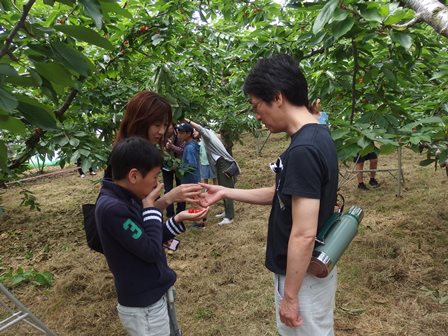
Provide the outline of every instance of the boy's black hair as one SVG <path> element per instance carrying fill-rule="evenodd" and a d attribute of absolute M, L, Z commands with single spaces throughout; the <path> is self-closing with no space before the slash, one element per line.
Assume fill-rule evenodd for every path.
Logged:
<path fill-rule="evenodd" d="M 111 154 L 110 163 L 112 170 L 112 178 L 115 180 L 120 180 L 125 178 L 131 169 L 135 168 L 145 177 L 149 171 L 162 165 L 162 157 L 160 151 L 153 145 L 143 138 L 134 136 L 134 137 L 125 138 L 119 142 L 114 146 Z"/>
<path fill-rule="evenodd" d="M 177 126 L 178 133 L 179 132 L 181 132 L 191 134 L 189 135 L 193 136 L 194 130 L 192 126 L 190 124 L 186 123 L 183 123 Z"/>
<path fill-rule="evenodd" d="M 259 60 L 246 78 L 243 89 L 244 93 L 248 95 L 253 95 L 268 103 L 274 101 L 276 94 L 280 92 L 284 94 L 288 101 L 292 104 L 298 106 L 304 106 L 308 107 L 309 103 L 308 96 L 308 88 L 306 79 L 295 60 L 291 56 L 284 54 L 281 54 Z"/>

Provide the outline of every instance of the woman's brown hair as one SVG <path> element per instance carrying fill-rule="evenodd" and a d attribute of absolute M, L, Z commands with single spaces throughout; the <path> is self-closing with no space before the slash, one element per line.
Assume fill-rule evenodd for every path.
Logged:
<path fill-rule="evenodd" d="M 156 123 L 165 123 L 167 126 L 172 123 L 172 111 L 170 103 L 165 98 L 154 92 L 150 91 L 142 91 L 133 96 L 126 106 L 126 111 L 123 119 L 120 124 L 119 129 L 116 136 L 115 143 L 117 143 L 121 140 L 133 136 L 138 136 L 147 139 L 148 130 L 150 126 Z M 160 141 L 161 148 L 164 147 L 166 132 L 165 135 Z"/>

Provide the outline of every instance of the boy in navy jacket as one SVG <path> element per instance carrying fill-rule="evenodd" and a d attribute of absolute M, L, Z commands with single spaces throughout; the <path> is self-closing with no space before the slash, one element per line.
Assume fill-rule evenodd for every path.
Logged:
<path fill-rule="evenodd" d="M 208 208 L 198 213 L 181 212 L 163 223 L 161 211 L 153 206 L 155 201 L 159 196 L 163 185 L 157 181 L 163 159 L 158 149 L 143 138 L 130 137 L 116 144 L 111 154 L 112 180 L 104 180 L 97 203 L 95 214 L 98 231 L 108 265 L 113 274 L 118 300 L 117 308 L 122 325 L 130 335 L 170 335 L 170 326 L 166 298 L 166 293 L 176 282 L 176 274 L 168 265 L 163 246 L 177 235 L 185 231 L 184 220 L 196 220 L 206 215 Z"/>

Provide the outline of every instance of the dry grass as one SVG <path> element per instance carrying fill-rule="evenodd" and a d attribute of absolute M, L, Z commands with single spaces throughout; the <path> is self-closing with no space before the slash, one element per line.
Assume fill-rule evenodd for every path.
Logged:
<path fill-rule="evenodd" d="M 364 208 L 365 214 L 359 233 L 340 262 L 336 310 L 336 334 L 342 336 L 404 335 L 421 336 L 445 335 L 448 328 L 448 303 L 442 304 L 435 299 L 448 295 L 447 239 L 448 223 L 447 177 L 429 167 L 418 167 L 420 158 L 410 151 L 404 151 L 403 162 L 406 183 L 401 198 L 395 197 L 395 178 L 385 172 L 378 175 L 382 188 L 366 192 L 357 191 L 354 178 L 342 187 L 347 205 L 358 204 Z M 124 335 L 118 320 L 115 308 L 116 302 L 112 279 L 102 256 L 86 248 L 82 227 L 80 204 L 96 200 L 99 177 L 81 179 L 74 173 L 26 183 L 26 188 L 35 192 L 42 209 L 40 213 L 19 207 L 21 186 L 12 187 L 1 194 L 7 213 L 0 220 L 0 272 L 21 267 L 54 272 L 55 285 L 47 289 L 37 288 L 30 284 L 12 288 L 13 293 L 59 335 Z M 236 223 L 220 228 L 213 217 L 223 209 L 219 206 L 212 208 L 207 228 L 203 230 L 190 230 L 181 237 L 180 249 L 169 256 L 170 265 L 177 271 L 178 316 L 185 336 L 218 335 L 232 336 L 239 335 L 276 335 L 273 311 L 272 275 L 263 267 L 267 219 L 270 207 L 254 206 L 239 203 L 236 207 Z M 255 154 L 255 141 L 249 136 L 244 137 L 244 145 L 236 145 L 234 152 L 244 172 L 237 183 L 239 187 L 267 186 L 273 184 L 273 176 L 266 164 L 275 160 L 288 141 L 281 134 L 270 138 L 261 156 Z M 40 335 L 25 325 L 21 324 L 8 330 L 5 335 Z M 393 155 L 380 158 L 380 167 L 395 167 L 397 158 Z"/>

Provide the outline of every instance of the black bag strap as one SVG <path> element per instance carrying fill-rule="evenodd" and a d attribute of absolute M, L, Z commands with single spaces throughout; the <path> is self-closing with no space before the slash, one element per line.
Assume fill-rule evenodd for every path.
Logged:
<path fill-rule="evenodd" d="M 337 195 L 336 206 L 338 207 L 338 211 L 334 212 L 324 224 L 318 231 L 315 239 L 317 243 L 319 243 L 323 245 L 325 244 L 325 240 L 328 234 L 333 227 L 340 219 L 341 215 L 342 215 L 345 204 L 345 199 L 342 194 L 338 193 Z"/>

